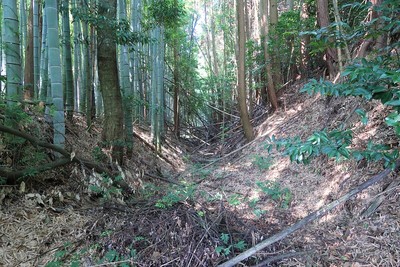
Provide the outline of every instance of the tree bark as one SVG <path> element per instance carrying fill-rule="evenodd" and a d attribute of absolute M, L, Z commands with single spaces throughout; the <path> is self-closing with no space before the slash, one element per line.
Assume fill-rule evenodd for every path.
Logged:
<path fill-rule="evenodd" d="M 174 132 L 176 137 L 179 138 L 180 136 L 180 124 L 179 111 L 180 107 L 179 102 L 180 96 L 179 98 L 180 92 L 179 69 L 179 53 L 178 48 L 179 44 L 175 39 L 174 44 L 173 50 L 174 58 L 174 70 L 173 74 L 174 84 L 174 95 L 173 104 L 174 124 Z"/>
<path fill-rule="evenodd" d="M 33 0 L 31 0 L 31 2 L 29 10 L 29 14 L 27 24 L 27 35 L 26 40 L 25 57 L 24 80 L 24 100 L 32 100 L 34 97 L 34 71 L 33 38 Z"/>
<path fill-rule="evenodd" d="M 52 122 L 54 130 L 54 144 L 64 147 L 65 139 L 65 128 L 64 107 L 62 81 L 62 75 L 60 53 L 60 49 L 58 21 L 58 9 L 57 0 L 48 0 L 45 7 L 47 15 L 47 26 L 48 48 L 48 58 L 51 89 L 51 103 L 56 110 L 51 112 L 49 106 L 46 113 L 52 115 Z"/>
<path fill-rule="evenodd" d="M 269 100 L 274 110 L 278 109 L 279 105 L 277 99 L 275 85 L 273 79 L 271 61 L 271 55 L 270 57 L 268 42 L 269 44 L 269 27 L 267 18 L 268 14 L 269 6 L 267 0 L 261 0 L 260 13 L 261 11 L 261 24 L 260 22 L 261 30 L 261 35 L 264 39 L 263 46 L 264 51 L 265 71 L 266 75 L 265 75 L 264 79 L 266 79 L 267 88 L 267 92 L 269 97 Z"/>
<path fill-rule="evenodd" d="M 39 41 L 40 41 L 39 37 L 40 33 L 40 7 L 39 0 L 32 0 L 33 10 L 33 28 L 32 32 L 33 36 L 33 76 L 34 74 L 33 83 L 33 89 L 35 98 L 38 99 L 39 97 L 39 91 L 40 71 L 39 73 L 40 67 L 40 45 Z"/>
<path fill-rule="evenodd" d="M 121 89 L 123 93 L 124 119 L 126 149 L 126 153 L 129 159 L 132 157 L 133 149 L 133 115 L 132 117 L 133 109 L 133 89 L 131 85 L 130 77 L 129 72 L 129 54 L 127 45 L 119 45 L 119 71 L 120 77 Z M 119 18 L 120 22 L 127 19 L 126 10 L 126 0 L 118 0 Z"/>
<path fill-rule="evenodd" d="M 246 94 L 245 71 L 245 47 L 246 37 L 245 32 L 244 9 L 244 0 L 237 0 L 237 6 L 236 4 L 237 12 L 237 16 L 238 38 L 238 58 L 237 62 L 238 66 L 238 102 L 241 120 L 245 136 L 248 141 L 250 141 L 254 139 L 253 127 L 252 127 L 249 116 L 246 101 Z"/>
<path fill-rule="evenodd" d="M 329 16 L 328 1 L 326 0 L 317 0 L 317 19 L 318 23 L 321 28 L 327 27 L 330 25 Z M 325 52 L 325 59 L 330 77 L 335 77 L 337 72 L 334 63 L 337 62 L 337 57 L 336 52 L 334 48 L 327 48 Z"/>
<path fill-rule="evenodd" d="M 358 58 L 362 58 L 365 57 L 369 48 L 375 43 L 377 48 L 381 48 L 384 45 L 385 35 L 381 35 L 377 37 L 371 37 L 365 38 L 357 52 L 356 56 L 354 57 Z M 368 15 L 368 21 L 371 21 L 375 19 L 378 19 L 379 15 L 379 13 L 374 9 L 377 7 L 382 3 L 382 0 L 371 0 L 372 5 L 369 10 Z M 378 26 L 382 26 L 381 23 L 378 23 Z M 370 34 L 369 31 L 366 35 L 368 36 Z M 377 30 L 376 28 L 373 30 Z"/>
<path fill-rule="evenodd" d="M 16 105 L 15 99 L 20 100 L 21 98 L 20 92 L 21 90 L 21 64 L 20 45 L 20 41 L 18 31 L 19 27 L 17 7 L 17 4 L 15 0 L 3 0 L 3 4 L 2 8 L 3 12 L 3 33 L 4 51 L 6 58 L 6 73 L 7 77 L 6 86 L 6 94 L 8 102 L 7 101 L 8 105 Z"/>
<path fill-rule="evenodd" d="M 116 21 L 117 2 L 112 0 L 104 0 L 99 5 L 99 15 L 104 17 L 107 21 L 97 28 L 98 37 L 97 42 L 97 46 L 98 52 L 97 56 L 98 62 L 98 69 L 100 84 L 100 90 L 102 95 L 104 108 L 104 127 L 102 133 L 102 140 L 106 143 L 105 145 L 111 147 L 113 160 L 115 160 L 121 164 L 123 163 L 123 117 L 122 98 L 119 85 L 117 66 L 117 58 L 115 37 L 115 33 L 113 28 L 109 21 Z"/>
<path fill-rule="evenodd" d="M 72 64 L 71 36 L 70 35 L 69 0 L 62 0 L 62 17 L 63 39 L 63 65 L 64 79 L 65 101 L 65 105 L 67 120 L 72 121 L 74 106 L 74 84 Z"/>
<path fill-rule="evenodd" d="M 178 35 L 174 38 L 173 45 L 174 69 L 173 72 L 173 81 L 174 93 L 173 100 L 174 132 L 175 135 L 178 139 L 180 136 L 180 124 L 179 111 L 180 107 L 179 102 L 180 87 L 179 70 L 179 52 L 178 31 L 178 27 L 176 26 L 175 25 L 174 30 L 176 35 Z M 177 0 L 174 0 L 174 3 L 177 7 Z"/>
<path fill-rule="evenodd" d="M 278 34 L 276 31 L 276 27 L 278 23 L 278 7 L 277 0 L 268 0 L 269 4 L 270 15 L 269 17 L 270 19 L 269 28 L 268 32 L 271 37 L 267 37 L 270 39 L 269 40 L 273 39 L 272 46 L 273 55 L 271 58 L 271 63 L 272 75 L 275 89 L 280 87 L 280 85 L 284 83 L 283 82 L 281 71 L 281 63 L 279 53 L 279 46 L 280 44 L 275 40 L 278 40 Z"/>
<path fill-rule="evenodd" d="M 300 70 L 301 76 L 302 78 L 306 78 L 308 74 L 309 70 L 310 55 L 309 52 L 308 48 L 310 41 L 310 36 L 308 35 L 302 35 L 300 38 L 300 52 L 301 56 L 300 63 Z M 300 15 L 301 24 L 302 24 L 304 29 L 305 21 L 309 19 L 308 8 L 308 4 L 304 1 L 301 6 Z"/>

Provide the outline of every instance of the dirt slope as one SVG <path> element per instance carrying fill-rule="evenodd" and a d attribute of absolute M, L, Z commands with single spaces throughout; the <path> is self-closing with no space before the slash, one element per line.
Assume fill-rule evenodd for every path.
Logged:
<path fill-rule="evenodd" d="M 333 99 L 329 101 L 319 96 L 310 96 L 298 93 L 300 84 L 284 92 L 281 97 L 284 107 L 266 119 L 257 129 L 257 138 L 252 144 L 228 157 L 208 166 L 191 163 L 188 158 L 194 159 L 200 154 L 191 155 L 184 149 L 179 149 L 179 144 L 171 142 L 167 145 L 164 159 L 154 155 L 149 147 L 140 143 L 147 138 L 146 131 L 137 130 L 143 140 L 137 142 L 134 159 L 127 163 L 126 172 L 130 183 L 136 190 L 133 198 L 125 196 L 106 199 L 88 194 L 88 182 L 92 176 L 92 172 L 77 165 L 46 173 L 41 177 L 28 183 L 25 189 L 17 187 L 0 187 L 0 266 L 62 266 L 126 266 L 214 266 L 227 260 L 243 249 L 241 244 L 248 248 L 301 219 L 311 212 L 334 200 L 383 169 L 380 163 L 345 161 L 340 162 L 324 157 L 315 158 L 308 166 L 293 163 L 276 151 L 269 154 L 265 148 L 267 137 L 274 135 L 278 138 L 298 136 L 305 139 L 316 130 L 337 128 L 342 124 L 354 130 L 354 146 L 364 147 L 369 140 L 390 144 L 396 141 L 394 133 L 384 125 L 383 118 L 389 111 L 377 103 L 364 103 L 357 99 Z M 269 264 L 276 266 L 400 266 L 400 193 L 397 185 L 386 194 L 381 191 L 398 176 L 392 175 L 381 183 L 373 186 L 317 221 L 248 259 L 242 266 L 254 266 L 270 258 Z M 84 131 L 83 121 L 79 120 L 69 127 L 69 142 L 72 150 L 91 158 L 101 130 L 95 128 L 89 133 Z M 199 182 L 195 187 L 166 187 L 166 183 L 143 176 L 143 171 L 180 182 Z M 371 216 L 363 219 L 360 215 L 379 194 L 385 200 Z M 368 126 L 362 126 L 354 110 L 361 106 L 369 112 Z M 233 142 L 231 147 L 241 147 Z M 276 258 L 279 254 L 287 257 Z"/>
<path fill-rule="evenodd" d="M 322 156 L 313 160 L 307 165 L 291 163 L 289 159 L 276 152 L 268 153 L 265 148 L 267 136 L 281 138 L 299 136 L 304 140 L 315 131 L 325 129 L 334 129 L 343 124 L 354 131 L 354 146 L 365 147 L 369 140 L 383 144 L 397 144 L 395 135 L 383 122 L 384 116 L 390 112 L 377 102 L 367 103 L 355 98 L 341 98 L 328 100 L 319 96 L 310 96 L 298 93 L 299 85 L 285 92 L 282 97 L 285 103 L 285 107 L 268 118 L 264 123 L 257 127 L 258 138 L 251 146 L 246 148 L 233 160 L 217 167 L 213 171 L 213 178 L 205 180 L 203 186 L 213 186 L 214 195 L 221 191 L 235 192 L 243 202 L 232 209 L 243 217 L 250 219 L 268 235 L 281 230 L 343 195 L 372 176 L 383 170 L 382 164 L 350 161 L 338 161 Z M 324 217 L 277 244 L 276 251 L 258 253 L 258 258 L 267 258 L 274 255 L 292 252 L 306 252 L 300 256 L 275 262 L 278 266 L 400 266 L 400 238 L 399 187 L 395 186 L 387 193 L 381 193 L 390 183 L 398 178 L 393 174 L 381 183 L 371 187 Z M 361 214 L 378 195 L 384 198 L 383 204 L 370 216 L 362 219 Z M 274 196 L 263 193 L 258 184 L 278 183 L 281 194 L 273 200 Z M 355 112 L 355 108 L 363 108 L 368 112 L 369 120 L 368 126 L 363 126 Z M 254 208 L 249 208 L 249 199 L 260 199 Z"/>

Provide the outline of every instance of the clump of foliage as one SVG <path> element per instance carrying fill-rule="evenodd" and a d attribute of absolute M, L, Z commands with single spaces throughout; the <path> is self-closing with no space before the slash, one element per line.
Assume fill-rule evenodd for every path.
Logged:
<path fill-rule="evenodd" d="M 273 162 L 271 158 L 258 155 L 256 155 L 254 156 L 253 165 L 254 165 L 260 170 L 262 171 L 267 170 L 270 168 L 273 163 Z"/>
<path fill-rule="evenodd" d="M 285 209 L 288 208 L 290 203 L 292 199 L 292 194 L 288 188 L 282 188 L 280 184 L 276 182 L 270 181 L 260 182 L 262 181 L 257 181 L 256 184 L 261 190 L 264 193 L 273 200 L 281 203 L 281 207 Z"/>
<path fill-rule="evenodd" d="M 227 256 L 232 253 L 234 249 L 236 249 L 240 251 L 243 251 L 247 246 L 247 244 L 242 240 L 239 241 L 233 244 L 231 244 L 230 240 L 231 238 L 229 234 L 223 233 L 222 233 L 220 237 L 221 242 L 222 240 L 223 245 L 217 246 L 215 250 L 219 255 L 222 255 Z"/>
<path fill-rule="evenodd" d="M 171 207 L 176 204 L 180 202 L 186 201 L 194 198 L 196 191 L 196 187 L 192 185 L 181 187 L 183 186 L 174 186 L 170 188 L 166 194 L 162 198 L 157 201 L 156 206 L 156 207 L 165 209 Z"/>
<path fill-rule="evenodd" d="M 115 183 L 123 179 L 120 175 L 115 177 L 114 179 L 113 179 L 106 175 L 102 175 L 95 173 L 94 173 L 90 176 L 89 181 L 89 183 L 88 187 L 89 193 L 93 194 L 98 195 L 105 201 L 109 200 L 113 198 L 121 198 L 122 196 L 122 189 L 116 186 Z"/>
<path fill-rule="evenodd" d="M 126 253 L 122 253 L 114 249 L 110 249 L 106 250 L 102 256 L 98 256 L 92 252 L 97 251 L 103 246 L 98 243 L 90 245 L 90 247 L 85 247 L 75 252 L 75 247 L 71 242 L 66 242 L 61 249 L 56 252 L 52 261 L 49 262 L 44 266 L 49 267 L 59 267 L 69 265 L 67 266 L 75 267 L 82 266 L 84 259 L 90 257 L 92 262 L 99 266 L 112 265 L 118 264 L 118 266 L 125 267 L 131 266 L 131 264 L 137 255 L 137 251 L 133 248 L 133 244 L 126 247 Z M 106 232 L 102 233 L 102 237 L 108 234 L 107 230 Z M 142 237 L 138 237 L 134 239 L 136 240 Z"/>
<path fill-rule="evenodd" d="M 342 25 L 345 29 L 346 35 L 339 36 L 334 24 L 320 30 L 302 34 L 312 34 L 319 43 L 315 43 L 314 46 L 323 50 L 332 45 L 328 41 L 331 36 L 340 41 L 336 45 L 340 45 L 351 40 L 356 44 L 361 37 L 373 38 L 382 34 L 386 34 L 390 37 L 386 47 L 373 51 L 368 58 L 357 59 L 347 65 L 341 75 L 342 83 L 335 83 L 322 79 L 311 79 L 300 91 L 312 94 L 320 94 L 332 97 L 346 97 L 350 96 L 363 98 L 369 102 L 374 99 L 389 107 L 392 111 L 384 120 L 387 125 L 392 127 L 397 136 L 400 137 L 400 65 L 398 45 L 400 41 L 393 37 L 398 36 L 399 26 L 397 17 L 400 11 L 399 3 L 391 0 L 386 0 L 375 10 L 381 12 L 381 17 L 373 20 L 361 27 Z M 283 139 L 277 139 L 273 136 L 267 140 L 266 149 L 270 150 L 275 148 L 290 157 L 291 161 L 302 163 L 308 163 L 315 157 L 322 155 L 338 159 L 349 159 L 373 161 L 382 161 L 385 167 L 394 167 L 399 155 L 399 150 L 390 146 L 369 142 L 364 149 L 354 148 L 352 141 L 354 131 L 340 127 L 332 131 L 324 130 L 315 132 L 303 141 L 298 137 Z M 355 110 L 364 126 L 368 123 L 368 114 L 362 109 Z M 362 8 L 363 12 L 367 12 L 369 5 L 353 4 L 355 5 L 346 5 L 342 8 Z"/>

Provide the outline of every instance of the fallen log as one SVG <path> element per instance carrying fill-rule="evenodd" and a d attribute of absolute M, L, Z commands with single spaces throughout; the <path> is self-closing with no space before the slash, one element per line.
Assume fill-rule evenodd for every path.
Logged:
<path fill-rule="evenodd" d="M 343 203 L 355 195 L 364 190 L 370 186 L 382 180 L 390 174 L 394 170 L 391 168 L 386 168 L 385 170 L 353 189 L 338 199 L 334 201 L 314 212 L 310 214 L 293 225 L 270 237 L 260 243 L 241 253 L 235 257 L 222 264 L 218 265 L 218 267 L 231 267 L 248 258 L 266 247 L 279 241 L 313 221 L 321 217 L 339 205 Z M 394 169 L 397 170 L 400 165 L 400 160 L 398 160 L 395 165 Z"/>

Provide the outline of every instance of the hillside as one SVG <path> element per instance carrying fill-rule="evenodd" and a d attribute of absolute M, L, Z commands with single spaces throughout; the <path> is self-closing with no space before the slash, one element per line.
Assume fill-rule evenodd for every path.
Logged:
<path fill-rule="evenodd" d="M 364 102 L 357 98 L 327 98 L 299 93 L 300 82 L 281 93 L 280 100 L 285 105 L 274 114 L 264 114 L 256 127 L 256 139 L 248 145 L 244 143 L 240 129 L 231 132 L 226 138 L 231 140 L 223 156 L 219 153 L 218 142 L 196 148 L 169 138 L 162 156 L 155 155 L 146 129 L 136 129 L 134 156 L 120 173 L 134 190 L 129 194 L 115 194 L 113 188 L 87 167 L 74 164 L 43 173 L 27 181 L 25 186 L 1 186 L 0 230 L 1 236 L 0 266 L 215 266 L 224 262 L 246 248 L 250 248 L 270 236 L 281 231 L 344 194 L 383 170 L 382 164 L 350 160 L 337 161 L 323 156 L 313 159 L 307 165 L 290 162 L 289 158 L 274 150 L 269 154 L 266 148 L 268 137 L 284 138 L 298 136 L 305 139 L 316 130 L 334 129 L 343 124 L 354 131 L 354 146 L 365 147 L 369 140 L 391 142 L 396 142 L 395 134 L 382 122 L 389 110 L 377 102 Z M 283 239 L 249 257 L 241 266 L 398 266 L 400 257 L 399 191 L 396 175 L 392 174 L 381 182 L 368 188 L 324 216 Z M 95 126 L 86 132 L 82 118 L 76 117 L 73 125 L 67 125 L 67 138 L 69 146 L 75 154 L 96 160 L 96 142 L 100 137 L 100 129 Z M 363 126 L 354 110 L 361 106 L 369 113 L 369 123 Z M 361 215 L 377 198 L 383 202 L 368 216 Z M 91 190 L 96 183 L 101 192 Z"/>

